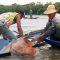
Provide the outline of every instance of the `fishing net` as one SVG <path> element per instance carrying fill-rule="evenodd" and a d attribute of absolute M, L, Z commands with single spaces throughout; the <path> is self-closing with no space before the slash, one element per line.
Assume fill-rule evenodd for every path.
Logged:
<path fill-rule="evenodd" d="M 36 51 L 36 48 L 34 48 L 31 46 L 29 46 L 29 44 L 25 42 L 23 38 L 18 39 L 16 42 L 15 41 L 12 45 L 12 49 L 10 50 L 13 50 L 16 54 L 21 55 L 28 55 L 32 56 L 35 55 Z"/>

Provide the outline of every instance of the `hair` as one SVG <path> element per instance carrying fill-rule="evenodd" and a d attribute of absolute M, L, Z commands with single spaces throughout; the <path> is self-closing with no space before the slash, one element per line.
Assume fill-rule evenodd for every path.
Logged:
<path fill-rule="evenodd" d="M 23 16 L 24 18 L 24 11 L 22 10 L 17 10 L 16 12 L 20 14 L 22 19 Z M 13 20 L 13 24 L 16 23 L 16 15 L 15 18 Z"/>
<path fill-rule="evenodd" d="M 20 14 L 22 18 L 24 15 L 24 11 L 22 10 L 17 10 L 16 12 Z"/>

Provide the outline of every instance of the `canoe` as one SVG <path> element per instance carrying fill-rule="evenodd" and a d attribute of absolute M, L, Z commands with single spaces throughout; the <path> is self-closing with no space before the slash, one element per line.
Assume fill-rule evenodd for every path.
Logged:
<path fill-rule="evenodd" d="M 47 42 L 47 43 L 55 47 L 59 47 L 60 49 L 60 39 L 53 36 L 51 37 L 50 36 L 46 37 L 43 41 Z M 28 38 L 34 38 L 41 34 L 43 34 L 39 31 L 38 31 L 34 33 L 29 35 Z"/>
<path fill-rule="evenodd" d="M 48 37 L 44 39 L 45 42 L 46 40 L 46 42 L 54 47 L 60 48 L 60 39 L 55 37 L 49 38 L 51 37 Z"/>
<path fill-rule="evenodd" d="M 49 44 L 53 46 L 58 47 L 60 48 L 60 39 L 55 37 L 50 38 L 50 36 L 46 37 L 43 41 L 45 41 Z M 28 34 L 26 34 L 27 38 L 29 39 L 36 38 L 38 35 L 42 34 L 40 31 L 36 31 L 36 32 Z M 4 46 L 9 44 L 10 43 L 12 42 L 8 40 L 0 39 L 0 49 L 3 47 Z M 11 55 L 11 52 L 9 51 L 7 50 L 9 49 L 5 50 L 4 49 L 0 50 L 0 55 L 1 56 L 2 56 L 6 54 L 7 55 Z M 38 47 L 38 46 L 37 45 L 37 47 Z"/>
<path fill-rule="evenodd" d="M 8 49 L 6 50 L 5 51 L 3 47 L 9 45 L 7 44 L 11 43 L 11 41 L 3 39 L 0 39 L 0 57 L 4 56 L 8 56 L 12 54 L 11 53 Z"/>
<path fill-rule="evenodd" d="M 43 41 L 44 41 L 53 46 L 56 47 L 60 48 L 60 39 L 53 36 L 51 37 L 50 36 L 46 37 Z M 30 38 L 34 38 L 38 36 L 39 34 L 43 34 L 39 31 L 38 31 L 33 34 L 31 34 L 27 37 Z"/>

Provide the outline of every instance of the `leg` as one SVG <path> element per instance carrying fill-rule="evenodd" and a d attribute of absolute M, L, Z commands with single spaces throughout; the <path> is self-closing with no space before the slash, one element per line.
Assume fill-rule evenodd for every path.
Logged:
<path fill-rule="evenodd" d="M 14 39 L 16 40 L 17 38 L 9 29 L 6 25 L 2 25 L 1 27 L 0 25 L 0 30 L 2 34 L 11 40 Z"/>

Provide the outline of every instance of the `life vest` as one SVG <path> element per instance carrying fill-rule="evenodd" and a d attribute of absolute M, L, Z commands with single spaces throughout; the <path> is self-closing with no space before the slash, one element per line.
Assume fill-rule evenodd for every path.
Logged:
<path fill-rule="evenodd" d="M 0 15 L 0 21 L 4 21 L 7 25 L 11 25 L 12 24 L 14 19 L 17 14 L 16 12 L 9 12 L 1 14 Z"/>

